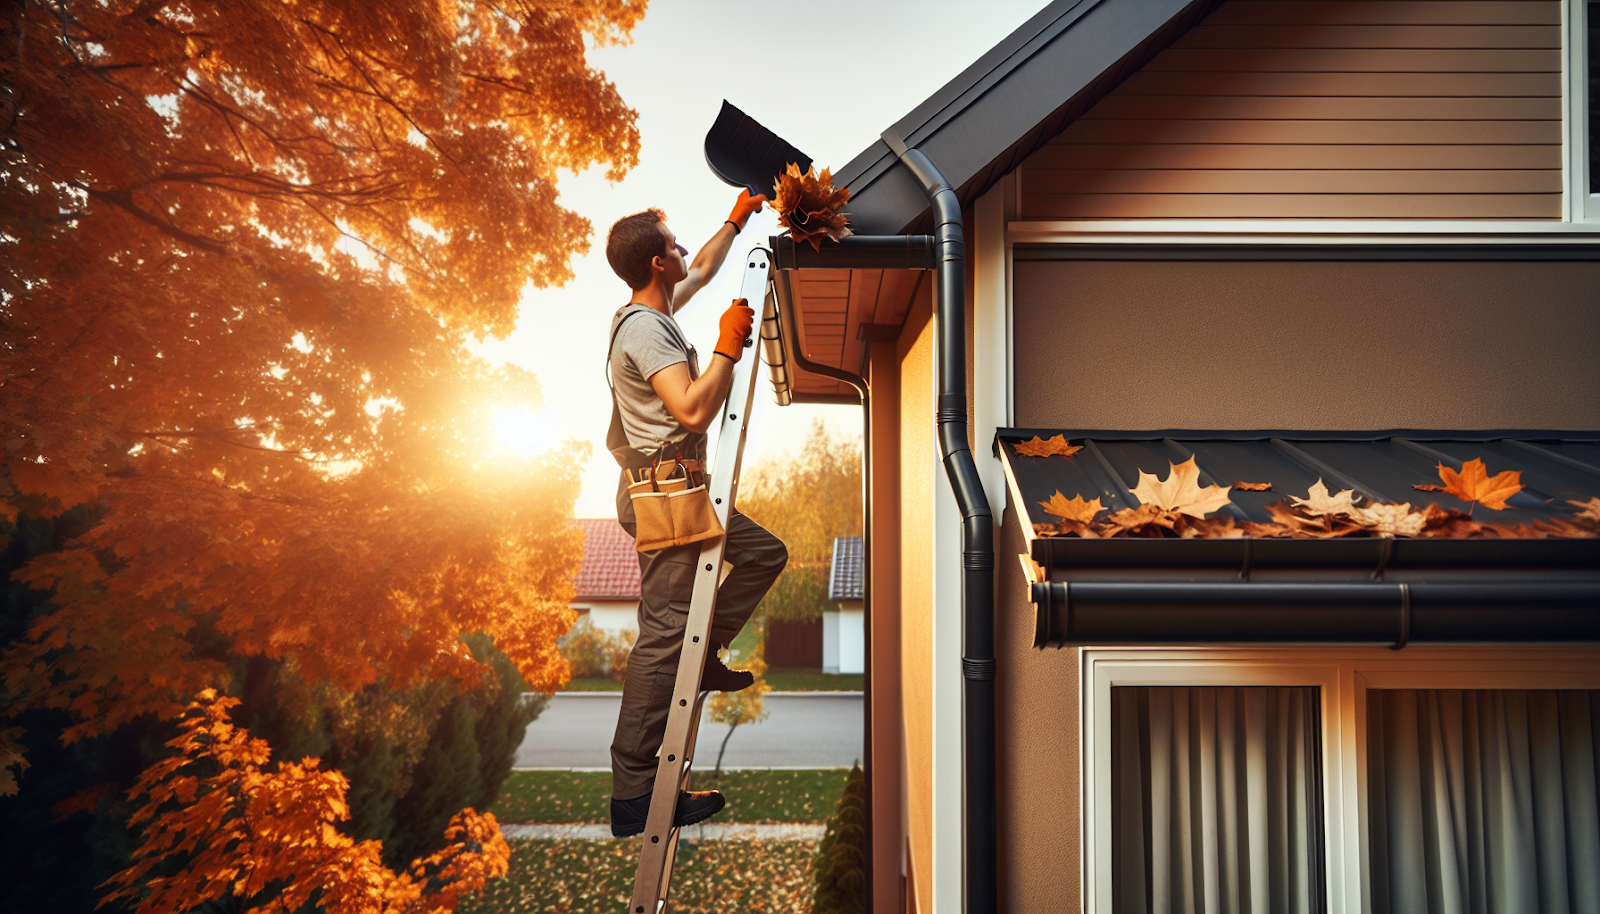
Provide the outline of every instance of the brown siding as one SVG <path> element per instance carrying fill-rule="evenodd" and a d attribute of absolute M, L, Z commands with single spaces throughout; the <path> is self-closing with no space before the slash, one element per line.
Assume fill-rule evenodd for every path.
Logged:
<path fill-rule="evenodd" d="M 902 707 L 906 758 L 903 770 L 913 895 L 926 907 L 932 897 L 932 722 L 933 718 L 932 657 L 932 527 L 927 516 L 933 502 L 935 454 L 932 418 L 933 334 L 930 283 L 922 285 L 898 343 L 900 359 L 900 522 L 901 558 L 900 562 Z"/>
<path fill-rule="evenodd" d="M 1500 2 L 1328 2 L 1324 0 L 1231 0 L 1133 75 L 1025 162 L 1020 172 L 1023 219 L 1201 218 L 1344 219 L 1559 219 L 1561 194 L 1560 7 L 1555 0 Z"/>
<path fill-rule="evenodd" d="M 906 844 L 902 803 L 904 747 L 901 697 L 900 528 L 900 358 L 892 344 L 872 344 L 868 379 L 871 391 L 869 488 L 871 501 L 870 570 L 871 597 L 868 611 L 869 683 L 866 694 L 870 710 L 871 745 L 867 768 L 871 786 L 872 895 L 869 910 L 895 913 L 906 891 L 901 878 Z"/>
<path fill-rule="evenodd" d="M 1492 429 L 1600 429 L 1600 263 L 1419 263 L 1025 262 L 1014 265 L 1015 422 L 1019 426 L 1114 429 L 1368 429 L 1379 428 Z"/>

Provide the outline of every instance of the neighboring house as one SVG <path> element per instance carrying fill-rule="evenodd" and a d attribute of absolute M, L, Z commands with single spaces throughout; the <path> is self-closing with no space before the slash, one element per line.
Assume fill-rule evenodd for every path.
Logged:
<path fill-rule="evenodd" d="M 575 594 L 571 607 L 586 616 L 596 628 L 615 633 L 637 631 L 637 612 L 640 595 L 640 573 L 634 539 L 612 518 L 576 519 L 571 523 L 584 532 L 584 554 L 575 583 Z"/>
<path fill-rule="evenodd" d="M 864 610 L 863 594 L 864 551 L 862 537 L 835 537 L 830 570 L 828 599 L 834 606 L 823 611 L 823 653 L 822 668 L 824 672 L 858 674 L 865 671 Z"/>
<path fill-rule="evenodd" d="M 1495 471 L 1519 469 L 1526 489 L 1504 514 L 1526 523 L 1575 517 L 1567 501 L 1600 495 L 1600 123 L 1594 111 L 1600 8 L 1584 1 L 1430 2 L 1056 0 L 841 168 L 855 232 L 881 238 L 811 249 L 774 239 L 774 290 L 781 321 L 779 400 L 862 403 L 867 411 L 867 751 L 873 911 L 1403 911 L 1459 909 L 1590 910 L 1600 893 L 1594 766 L 1600 697 L 1600 541 L 1592 539 L 1098 540 L 1042 535 L 1052 492 L 1133 508 L 1140 475 L 1194 455 L 1208 482 L 1272 481 L 1274 492 L 1233 498 L 1239 522 L 1267 522 L 1266 504 L 1322 480 L 1377 500 L 1468 505 L 1409 487 L 1478 455 Z M 927 161 L 953 186 L 965 244 L 929 203 Z M 1019 458 L 1018 442 L 1059 432 L 1083 451 L 1073 457 Z M 871 35 L 843 36 L 840 52 L 871 53 Z"/>

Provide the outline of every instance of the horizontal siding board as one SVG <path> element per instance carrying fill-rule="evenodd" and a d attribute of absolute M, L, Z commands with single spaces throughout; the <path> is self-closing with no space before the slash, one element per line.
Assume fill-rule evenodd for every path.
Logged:
<path fill-rule="evenodd" d="M 1397 145 L 1219 144 L 1081 145 L 1060 144 L 1043 146 L 1024 165 L 1024 177 L 1033 169 L 1072 168 L 1095 169 L 1265 169 L 1288 168 L 1325 169 L 1561 169 L 1563 148 L 1558 144 L 1540 145 Z"/>
<path fill-rule="evenodd" d="M 800 280 L 799 287 L 808 300 L 823 298 L 834 298 L 843 299 L 848 297 L 850 283 L 847 275 L 842 281 L 819 281 L 808 276 Z"/>
<path fill-rule="evenodd" d="M 1112 101 L 1129 96 L 1217 96 L 1364 97 L 1371 96 L 1508 98 L 1527 97 L 1560 98 L 1562 91 L 1560 71 L 1528 73 L 1380 72 L 1333 72 L 1293 73 L 1248 71 L 1204 72 L 1145 71 L 1132 76 L 1096 106 L 1096 111 Z M 1552 60 L 1559 65 L 1559 58 L 1551 52 Z"/>
<path fill-rule="evenodd" d="M 1349 2 L 1282 2 L 1278 0 L 1234 0 L 1218 10 L 1205 21 L 1207 26 L 1288 25 L 1308 26 L 1350 25 L 1560 25 L 1560 7 L 1554 2 L 1461 0 L 1457 3 L 1426 0 L 1375 2 L 1364 0 Z"/>
<path fill-rule="evenodd" d="M 1257 71 L 1262 72 L 1348 73 L 1445 73 L 1468 74 L 1510 73 L 1561 73 L 1560 49 L 1417 49 L 1413 48 L 1321 49 L 1259 49 L 1169 48 L 1158 55 L 1132 80 L 1153 72 Z"/>
<path fill-rule="evenodd" d="M 1030 169 L 1023 174 L 1023 194 L 1223 193 L 1352 194 L 1393 193 L 1433 194 L 1522 193 L 1561 193 L 1562 175 L 1559 169 L 1515 171 L 1503 170 L 1213 170 L 1062 170 Z"/>
<path fill-rule="evenodd" d="M 1425 122 L 1280 120 L 1276 121 L 1234 120 L 1103 120 L 1081 119 L 1064 130 L 1059 139 L 1067 143 L 1189 143 L 1356 144 L 1552 144 L 1562 142 L 1561 121 L 1429 121 Z"/>
<path fill-rule="evenodd" d="M 1028 219 L 1181 218 L 1237 218 L 1444 219 L 1551 219 L 1560 216 L 1560 194 L 1311 194 L 1034 194 L 1024 198 L 1023 217 Z"/>
<path fill-rule="evenodd" d="M 1505 121 L 1510 120 L 1560 120 L 1561 98 L 1427 98 L 1397 97 L 1313 97 L 1309 98 L 1224 96 L 1220 97 L 1161 96 L 1140 95 L 1107 97 L 1083 120 L 1219 120 L 1238 119 L 1261 120 L 1313 119 L 1318 120 L 1384 120 L 1407 121 L 1448 120 Z"/>
<path fill-rule="evenodd" d="M 1552 25 L 1527 26 L 1519 25 L 1426 25 L 1408 26 L 1366 25 L 1305 27 L 1301 26 L 1211 26 L 1203 24 L 1191 30 L 1174 43 L 1174 47 L 1189 48 L 1560 48 L 1560 27 Z"/>

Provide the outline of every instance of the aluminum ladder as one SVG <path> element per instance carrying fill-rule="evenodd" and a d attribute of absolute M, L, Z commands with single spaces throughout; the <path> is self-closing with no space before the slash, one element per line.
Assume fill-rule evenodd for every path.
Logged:
<path fill-rule="evenodd" d="M 658 759 L 658 765 L 629 912 L 633 914 L 661 914 L 666 910 L 680 830 L 672 825 L 679 791 L 686 787 L 695 750 L 702 705 L 709 692 L 698 691 L 700 676 L 707 652 L 715 598 L 727 540 L 721 536 L 702 544 L 668 718 Z M 736 363 L 729 395 L 722 411 L 717 447 L 709 482 L 713 511 L 726 531 L 736 495 L 760 355 L 759 350 Z M 777 336 L 777 317 L 769 279 L 770 251 L 756 246 L 745 256 L 740 296 L 751 302 L 762 302 L 761 337 L 767 341 Z"/>

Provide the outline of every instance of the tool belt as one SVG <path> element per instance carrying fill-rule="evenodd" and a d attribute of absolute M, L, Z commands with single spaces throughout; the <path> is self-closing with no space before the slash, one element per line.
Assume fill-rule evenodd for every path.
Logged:
<path fill-rule="evenodd" d="M 627 490 L 635 518 L 637 551 L 646 552 L 703 541 L 721 536 L 724 531 L 712 507 L 702 463 L 698 460 L 658 459 L 651 467 L 624 470 L 628 481 Z"/>

